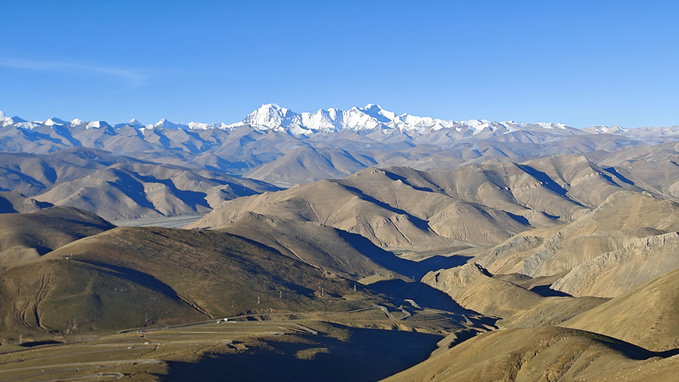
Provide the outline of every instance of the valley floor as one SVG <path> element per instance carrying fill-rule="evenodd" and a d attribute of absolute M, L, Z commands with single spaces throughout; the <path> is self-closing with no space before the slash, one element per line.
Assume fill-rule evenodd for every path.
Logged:
<path fill-rule="evenodd" d="M 280 380 L 372 381 L 386 377 L 426 359 L 447 332 L 461 329 L 450 314 L 419 311 L 405 320 L 388 319 L 382 309 L 374 308 L 352 313 L 318 313 L 288 317 L 260 315 L 169 327 L 137 329 L 93 336 L 75 334 L 47 339 L 24 339 L 22 344 L 0 346 L 0 381 L 107 380 L 111 379 L 180 381 L 189 380 Z"/>
<path fill-rule="evenodd" d="M 124 227 L 152 227 L 175 228 L 181 228 L 200 219 L 205 215 L 181 215 L 183 216 L 178 216 L 155 218 L 132 219 L 116 220 L 112 221 L 111 223 L 117 226 Z"/>

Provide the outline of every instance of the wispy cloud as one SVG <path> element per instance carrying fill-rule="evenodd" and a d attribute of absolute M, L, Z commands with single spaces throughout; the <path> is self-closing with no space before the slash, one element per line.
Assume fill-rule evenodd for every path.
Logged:
<path fill-rule="evenodd" d="M 14 68 L 45 71 L 57 71 L 80 72 L 95 73 L 115 77 L 125 82 L 126 86 L 135 87 L 141 85 L 148 76 L 138 71 L 134 70 L 103 66 L 87 64 L 52 61 L 42 61 L 30 60 L 6 57 L 0 57 L 0 67 Z"/>

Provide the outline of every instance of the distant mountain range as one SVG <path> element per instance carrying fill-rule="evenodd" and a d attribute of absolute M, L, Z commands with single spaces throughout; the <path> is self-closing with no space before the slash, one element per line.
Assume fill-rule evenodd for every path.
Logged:
<path fill-rule="evenodd" d="M 163 119 L 154 124 L 143 124 L 135 119 L 122 123 L 110 124 L 105 121 L 84 121 L 77 118 L 70 121 L 66 121 L 55 117 L 44 121 L 28 121 L 19 117 L 8 117 L 0 110 L 0 123 L 3 127 L 10 126 L 31 130 L 42 126 L 91 129 L 132 127 L 142 131 L 149 129 L 172 129 L 195 130 L 218 129 L 229 130 L 246 126 L 262 131 L 270 130 L 295 136 L 337 132 L 346 130 L 360 132 L 379 130 L 393 130 L 422 133 L 444 130 L 457 138 L 461 138 L 478 135 L 484 133 L 494 135 L 506 134 L 519 130 L 530 130 L 537 129 L 554 130 L 555 135 L 582 134 L 618 134 L 635 135 L 641 131 L 661 131 L 666 134 L 679 135 L 679 125 L 668 128 L 648 127 L 637 129 L 629 129 L 618 126 L 594 126 L 582 129 L 573 128 L 561 123 L 521 123 L 513 121 L 500 122 L 477 119 L 462 121 L 445 120 L 429 117 L 422 117 L 406 114 L 398 115 L 375 104 L 369 104 L 362 108 L 354 107 L 345 111 L 335 108 L 323 109 L 313 113 L 306 112 L 298 113 L 275 104 L 265 104 L 245 117 L 242 121 L 232 124 L 191 122 L 187 124 L 173 122 Z"/>
<path fill-rule="evenodd" d="M 258 130 L 269 130 L 288 133 L 294 136 L 350 130 L 356 131 L 387 130 L 416 131 L 421 133 L 430 130 L 452 129 L 463 135 L 476 135 L 486 130 L 503 133 L 525 128 L 536 127 L 547 129 L 560 129 L 566 131 L 575 130 L 560 123 L 544 123 L 524 124 L 511 121 L 503 122 L 495 122 L 484 120 L 450 121 L 426 117 L 420 117 L 407 114 L 398 115 L 382 108 L 378 105 L 370 104 L 363 108 L 354 107 L 346 111 L 332 108 L 311 113 L 298 113 L 275 104 L 265 104 L 245 117 L 242 121 L 231 124 L 220 123 L 212 124 L 193 122 L 186 124 L 176 123 L 163 119 L 154 124 L 143 124 L 135 119 L 125 123 L 110 124 L 104 121 L 83 121 L 76 118 L 69 122 L 55 117 L 44 121 L 28 121 L 18 117 L 7 117 L 0 111 L 0 122 L 4 126 L 10 125 L 26 129 L 33 129 L 40 126 L 58 126 L 72 128 L 102 128 L 113 127 L 118 128 L 130 126 L 141 130 L 159 128 L 193 130 L 218 129 L 231 129 L 243 126 L 249 126 Z"/>
<path fill-rule="evenodd" d="M 405 114 L 399 115 L 372 104 L 344 111 L 333 108 L 312 113 L 299 113 L 268 103 L 234 124 L 174 123 L 164 119 L 155 124 L 143 124 L 134 119 L 126 123 L 110 124 L 104 121 L 63 120 L 55 117 L 44 121 L 27 121 L 18 117 L 7 117 L 0 111 L 0 151 L 45 154 L 71 148 L 94 148 L 151 162 L 224 172 L 230 175 L 250 177 L 284 187 L 324 179 L 341 178 L 368 167 L 396 165 L 428 170 L 479 162 L 489 159 L 508 160 L 527 160 L 546 155 L 579 154 L 612 151 L 644 145 L 679 140 L 679 126 L 629 129 L 599 126 L 582 129 L 572 128 L 559 123 L 536 123 L 496 122 L 483 120 L 451 121 Z"/>

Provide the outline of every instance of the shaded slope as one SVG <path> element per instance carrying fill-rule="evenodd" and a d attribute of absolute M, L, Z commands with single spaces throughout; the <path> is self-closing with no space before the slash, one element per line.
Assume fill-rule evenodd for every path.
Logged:
<path fill-rule="evenodd" d="M 278 218 L 251 213 L 246 213 L 237 220 L 221 228 L 220 231 L 225 231 L 270 247 L 289 257 L 301 260 L 311 265 L 333 273 L 354 279 L 358 279 L 378 274 L 388 277 L 405 278 L 419 278 L 432 269 L 456 266 L 464 263 L 468 258 L 459 256 L 434 256 L 418 262 L 403 259 L 377 246 L 364 237 L 317 223 Z"/>
<path fill-rule="evenodd" d="M 556 325 L 578 314 L 604 302 L 606 300 L 593 298 L 553 297 L 544 297 L 537 293 L 526 289 L 516 284 L 501 278 L 495 278 L 487 270 L 475 263 L 468 263 L 462 266 L 430 272 L 422 278 L 422 282 L 446 293 L 464 308 L 472 310 L 488 316 L 495 316 L 503 319 L 502 325 L 516 327 L 531 327 L 543 325 Z"/>
<path fill-rule="evenodd" d="M 32 260 L 66 244 L 84 237 L 93 235 L 114 228 L 112 224 L 91 213 L 73 208 L 53 207 L 24 214 L 0 214 L 0 267 L 6 267 Z"/>
<path fill-rule="evenodd" d="M 44 202 L 39 202 L 32 198 L 27 197 L 18 192 L 12 191 L 0 191 L 0 214 L 5 213 L 28 213 L 43 208 L 52 207 L 52 204 Z"/>
<path fill-rule="evenodd" d="M 81 328 L 102 329 L 142 326 L 145 319 L 158 323 L 187 321 L 232 315 L 250 310 L 269 311 L 344 310 L 371 304 L 364 300 L 374 297 L 361 289 L 353 291 L 353 283 L 282 255 L 267 247 L 221 232 L 175 230 L 158 228 L 117 228 L 106 232 L 70 243 L 34 261 L 10 268 L 2 272 L 2 296 L 13 309 L 3 310 L 6 328 L 46 328 L 64 331 L 75 316 Z M 144 320 L 140 320 L 148 301 L 153 302 Z M 122 310 L 109 319 L 107 313 Z"/>

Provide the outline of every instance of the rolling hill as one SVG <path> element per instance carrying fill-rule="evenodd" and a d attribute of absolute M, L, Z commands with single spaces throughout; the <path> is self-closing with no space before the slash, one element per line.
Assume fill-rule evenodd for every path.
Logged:
<path fill-rule="evenodd" d="M 520 223 L 515 221 L 506 213 L 459 201 L 440 193 L 418 190 L 404 183 L 392 182 L 382 170 L 364 170 L 343 181 L 321 181 L 292 188 L 284 191 L 237 199 L 223 204 L 212 213 L 189 227 L 199 228 L 219 228 L 250 212 L 300 221 L 312 221 L 362 235 L 381 247 L 406 248 L 441 248 L 461 242 L 493 242 L 509 236 L 508 232 L 518 232 L 526 228 Z M 489 228 L 485 233 L 460 227 L 453 232 L 445 222 L 466 215 L 468 225 L 485 226 Z M 378 195 L 371 192 L 378 185 L 384 187 Z M 501 220 L 504 225 L 496 221 Z"/>
<path fill-rule="evenodd" d="M 53 250 L 63 246 L 73 241 L 114 228 L 112 224 L 89 212 L 73 208 L 53 207 L 22 214 L 16 213 L 0 214 L 0 268 L 6 267 L 34 260 Z"/>
<path fill-rule="evenodd" d="M 39 202 L 20 193 L 15 191 L 0 191 L 0 214 L 5 213 L 25 213 L 44 208 L 51 207 L 51 204 L 43 202 Z"/>
<path fill-rule="evenodd" d="M 222 232 L 130 227 L 117 228 L 72 242 L 31 261 L 1 270 L 0 293 L 4 305 L 2 321 L 4 330 L 72 330 L 75 322 L 84 331 L 207 320 L 252 311 L 268 312 L 328 310 L 348 310 L 371 305 L 371 301 L 384 301 L 373 293 L 361 287 L 354 291 L 355 283 L 281 254 L 265 246 Z"/>
<path fill-rule="evenodd" d="M 377 246 L 362 236 L 314 222 L 298 221 L 261 215 L 253 213 L 247 213 L 237 220 L 219 229 L 219 231 L 224 231 L 270 247 L 289 257 L 300 260 L 317 268 L 355 280 L 377 275 L 388 278 L 405 279 L 420 278 L 429 271 L 443 267 L 450 267 L 464 263 L 468 257 L 460 256 L 432 256 L 419 261 L 414 261 L 399 257 Z"/>
<path fill-rule="evenodd" d="M 604 378 L 640 381 L 665 381 L 675 378 L 678 359 L 670 354 L 655 353 L 613 338 L 585 331 L 546 326 L 538 328 L 524 329 L 504 329 L 480 335 L 434 356 L 420 364 L 386 379 L 388 381 L 515 381 L 567 380 L 594 381 L 605 380 Z"/>
<path fill-rule="evenodd" d="M 674 269 L 637 286 L 625 293 L 595 308 L 580 314 L 564 323 L 564 326 L 603 334 L 617 338 L 654 351 L 666 351 L 679 348 L 679 277 L 679 270 Z"/>
<path fill-rule="evenodd" d="M 321 181 L 294 187 L 287 190 L 227 202 L 191 227 L 206 228 L 220 228 L 248 212 L 300 221 L 312 221 L 362 235 L 381 247 L 402 248 L 439 248 L 460 244 L 483 245 L 496 244 L 532 227 L 551 227 L 571 220 L 594 208 L 607 197 L 619 190 L 643 191 L 612 170 L 605 170 L 583 157 L 565 156 L 535 160 L 521 163 L 495 161 L 443 170 L 425 172 L 403 167 L 375 168 L 360 171 L 344 179 Z"/>
<path fill-rule="evenodd" d="M 222 202 L 240 196 L 251 195 L 265 191 L 278 190 L 275 186 L 256 180 L 234 177 L 213 171 L 170 165 L 164 165 L 116 155 L 100 150 L 79 148 L 45 155 L 14 154 L 0 153 L 0 172 L 6 175 L 0 177 L 0 188 L 17 193 L 22 192 L 43 205 L 69 206 L 88 210 L 110 220 L 203 214 Z"/>
<path fill-rule="evenodd" d="M 281 187 L 289 187 L 299 184 L 309 183 L 321 179 L 332 179 L 343 178 L 365 168 L 374 166 L 378 163 L 372 157 L 354 154 L 340 149 L 323 149 L 310 146 L 304 146 L 294 150 L 271 162 L 265 164 L 246 174 L 249 178 L 263 180 Z"/>
<path fill-rule="evenodd" d="M 502 277 L 495 277 L 477 263 L 471 262 L 461 266 L 429 272 L 422 278 L 422 282 L 446 293 L 455 301 L 463 307 L 480 313 L 484 315 L 502 318 L 501 325 L 505 327 L 532 327 L 548 325 L 557 325 L 606 301 L 605 299 L 587 297 L 575 298 L 568 296 L 543 296 L 534 289 L 529 289 Z"/>
<path fill-rule="evenodd" d="M 561 276 L 553 283 L 552 288 L 576 296 L 616 297 L 632 287 L 679 266 L 674 255 L 677 238 L 675 232 L 679 230 L 679 204 L 668 200 L 658 199 L 638 193 L 622 191 L 610 196 L 597 208 L 562 226 L 525 232 L 497 246 L 478 258 L 479 263 L 493 273 L 520 273 L 532 277 Z"/>
<path fill-rule="evenodd" d="M 416 358 L 421 359 L 434 341 L 454 330 L 427 361 L 392 377 L 396 380 L 599 380 L 603 379 L 664 380 L 676 376 L 679 339 L 676 282 L 679 270 L 679 148 L 676 129 L 629 130 L 598 127 L 580 131 L 561 124 L 438 120 L 391 113 L 375 105 L 343 111 L 335 109 L 299 114 L 275 105 L 265 105 L 236 125 L 176 124 L 165 120 L 146 126 L 134 121 L 113 126 L 104 122 L 62 121 L 28 122 L 3 117 L 0 129 L 0 298 L 0 332 L 50 335 L 95 334 L 121 329 L 158 327 L 201 321 L 217 326 L 216 319 L 238 315 L 251 319 L 292 318 L 303 312 L 315 312 L 313 318 L 326 333 L 286 328 L 272 338 L 254 337 L 212 353 L 194 353 L 188 364 L 165 364 L 175 377 L 208 365 L 219 371 L 232 364 L 256 371 L 262 362 L 329 365 L 336 354 L 346 355 L 345 364 L 365 366 L 368 353 L 353 357 L 350 343 L 369 343 L 350 336 L 365 330 L 386 341 L 427 336 Z M 104 219 L 140 219 L 191 218 L 206 215 L 183 229 L 116 227 Z M 398 370 L 394 359 L 388 372 L 356 373 L 383 377 Z"/>

